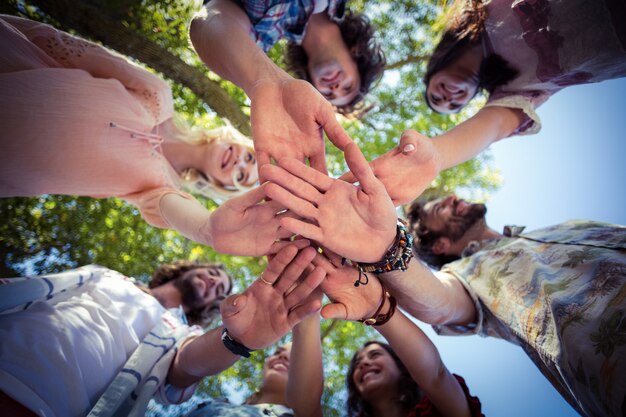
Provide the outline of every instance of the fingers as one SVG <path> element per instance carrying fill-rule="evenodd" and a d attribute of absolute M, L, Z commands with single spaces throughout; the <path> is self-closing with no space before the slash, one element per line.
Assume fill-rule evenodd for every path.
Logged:
<path fill-rule="evenodd" d="M 309 219 L 315 219 L 317 214 L 317 208 L 311 203 L 301 198 L 296 196 L 281 186 L 273 183 L 268 183 L 266 186 L 266 195 L 273 200 L 277 201 L 299 216 Z M 285 216 L 282 216 L 280 220 L 286 220 Z"/>
<path fill-rule="evenodd" d="M 267 180 L 284 188 L 293 194 L 315 204 L 321 196 L 321 192 L 308 182 L 280 167 L 267 165 L 269 166 L 264 167 L 265 176 Z M 326 178 L 328 177 L 315 171 L 310 168 L 306 168 Z"/>
<path fill-rule="evenodd" d="M 326 319 L 335 319 L 346 320 L 348 316 L 347 307 L 342 303 L 332 303 L 326 305 L 322 307 L 321 312 L 321 316 Z"/>
<path fill-rule="evenodd" d="M 248 297 L 244 294 L 235 294 L 228 297 L 220 303 L 220 312 L 223 319 L 227 319 L 235 315 L 246 307 L 248 301 Z"/>
<path fill-rule="evenodd" d="M 300 235 L 308 239 L 319 242 L 323 242 L 323 233 L 321 228 L 317 226 L 298 219 L 292 218 L 284 218 L 280 220 L 280 226 L 292 232 L 293 234 Z"/>
<path fill-rule="evenodd" d="M 310 246 L 310 241 L 306 239 L 298 239 L 300 240 L 288 241 L 280 241 L 274 242 L 270 248 L 268 256 L 269 256 L 278 252 L 284 248 L 288 246 L 295 246 L 299 250 Z"/>
<path fill-rule="evenodd" d="M 334 270 L 334 267 L 332 263 L 327 259 L 325 255 L 318 253 L 312 262 L 316 267 L 320 267 L 330 273 Z"/>
<path fill-rule="evenodd" d="M 273 284 L 278 280 L 278 278 L 289 264 L 296 256 L 298 252 L 297 248 L 293 245 L 287 245 L 283 247 L 269 263 L 262 275 L 263 275 L 264 280 Z"/>
<path fill-rule="evenodd" d="M 285 306 L 289 309 L 301 303 L 315 291 L 326 275 L 326 271 L 322 268 L 314 268 L 311 272 L 307 274 L 303 280 L 285 297 Z"/>
<path fill-rule="evenodd" d="M 310 167 L 314 169 L 323 174 L 328 175 L 327 167 L 326 162 L 326 156 L 324 151 L 323 153 L 310 156 L 309 161 Z"/>
<path fill-rule="evenodd" d="M 297 255 L 284 269 L 280 276 L 279 280 L 275 282 L 274 287 L 280 294 L 285 293 L 300 277 L 306 268 L 311 262 L 317 252 L 312 248 L 307 248 L 300 251 Z M 295 290 L 291 292 L 297 291 Z"/>
<path fill-rule="evenodd" d="M 321 301 L 317 299 L 313 299 L 302 304 L 292 309 L 288 314 L 287 319 L 290 327 L 293 327 L 308 316 L 320 310 L 321 305 Z"/>
<path fill-rule="evenodd" d="M 354 143 L 350 137 L 336 119 L 335 113 L 330 106 L 322 106 L 317 115 L 316 120 L 321 126 L 332 143 L 343 152 L 348 144 Z"/>
<path fill-rule="evenodd" d="M 351 144 L 345 148 L 345 158 L 349 168 L 359 182 L 363 190 L 367 193 L 380 191 L 382 184 L 375 176 L 367 161 L 361 151 L 356 144 Z"/>
<path fill-rule="evenodd" d="M 266 184 L 263 184 L 262 186 L 254 188 L 242 195 L 231 199 L 225 203 L 231 206 L 235 210 L 241 212 L 259 203 L 265 199 L 266 195 Z"/>
<path fill-rule="evenodd" d="M 400 140 L 400 144 L 398 145 L 398 149 L 404 154 L 409 154 L 413 152 L 417 149 L 417 136 L 420 134 L 413 130 L 407 130 L 402 133 Z"/>
<path fill-rule="evenodd" d="M 339 180 L 344 181 L 349 183 L 353 183 L 357 182 L 357 180 L 353 173 L 350 171 L 348 171 L 340 176 L 338 179 Z"/>
<path fill-rule="evenodd" d="M 283 168 L 290 173 L 300 178 L 304 182 L 312 185 L 320 191 L 327 191 L 332 185 L 334 180 L 310 167 L 307 167 L 304 163 L 292 158 L 282 158 L 279 162 L 279 166 Z"/>
<path fill-rule="evenodd" d="M 267 181 L 266 180 L 262 174 L 261 169 L 262 167 L 266 165 L 270 165 L 271 163 L 270 155 L 267 152 L 259 150 L 255 148 L 256 156 L 257 160 L 257 164 L 259 175 L 259 183 L 262 184 Z"/>

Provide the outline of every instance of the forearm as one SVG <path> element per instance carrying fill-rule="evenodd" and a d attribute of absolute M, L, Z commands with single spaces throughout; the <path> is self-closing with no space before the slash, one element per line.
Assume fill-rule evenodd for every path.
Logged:
<path fill-rule="evenodd" d="M 447 169 L 473 158 L 496 141 L 509 136 L 517 129 L 524 119 L 524 114 L 521 110 L 502 107 L 483 107 L 477 114 L 445 133 L 432 139 L 435 147 L 441 157 L 441 169 Z"/>
<path fill-rule="evenodd" d="M 286 73 L 273 63 L 249 36 L 251 24 L 245 12 L 233 2 L 228 0 L 213 0 L 206 5 L 202 13 L 193 19 L 190 28 L 190 38 L 197 53 L 207 67 L 224 79 L 231 81 L 243 89 L 249 95 L 256 82 L 263 79 L 274 79 L 291 78 Z"/>
<path fill-rule="evenodd" d="M 397 311 L 391 319 L 383 325 L 374 328 L 385 338 L 408 370 L 412 378 L 425 393 L 441 415 L 452 416 L 469 416 L 469 410 L 465 396 L 462 389 L 455 378 L 446 368 L 436 347 L 421 329 L 407 318 L 401 311 Z"/>
<path fill-rule="evenodd" d="M 294 411 L 296 417 L 321 417 L 321 399 L 323 391 L 323 373 L 322 354 L 320 336 L 320 316 L 316 313 L 306 318 L 293 329 L 293 341 L 291 353 L 289 372 L 289 382 L 287 386 L 286 397 L 287 403 Z"/>
<path fill-rule="evenodd" d="M 476 311 L 472 301 L 460 282 L 450 274 L 438 273 L 438 276 L 416 259 L 409 264 L 407 271 L 394 271 L 378 276 L 389 290 L 396 298 L 400 306 L 418 320 L 431 324 L 466 324 L 473 323 L 476 319 Z"/>
<path fill-rule="evenodd" d="M 210 221 L 211 213 L 195 199 L 188 199 L 178 194 L 170 193 L 163 196 L 159 203 L 160 210 L 163 217 L 171 227 L 179 232 L 184 236 L 197 242 L 213 247 L 214 245 Z"/>
<path fill-rule="evenodd" d="M 180 387 L 186 387 L 191 385 L 206 376 L 218 374 L 233 365 L 240 357 L 227 350 L 221 340 L 221 334 L 222 328 L 221 326 L 202 335 L 182 344 L 177 353 L 167 375 L 167 383 Z"/>

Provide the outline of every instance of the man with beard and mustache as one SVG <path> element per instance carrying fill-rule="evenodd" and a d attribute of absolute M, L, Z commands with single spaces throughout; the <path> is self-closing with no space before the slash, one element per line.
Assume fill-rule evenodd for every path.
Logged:
<path fill-rule="evenodd" d="M 149 290 L 139 289 L 132 279 L 102 266 L 91 265 L 60 273 L 30 278 L 0 279 L 0 415 L 31 416 L 144 415 L 148 402 L 152 397 L 167 405 L 188 400 L 203 377 L 218 374 L 252 351 L 272 345 L 306 317 L 319 309 L 321 302 L 318 296 L 309 297 L 325 276 L 325 271 L 309 265 L 317 252 L 311 247 L 298 250 L 299 245 L 293 244 L 282 249 L 270 260 L 264 273 L 240 294 L 223 299 L 232 288 L 228 275 L 216 265 L 184 262 L 162 266 L 155 275 Z M 183 314 L 196 323 L 207 325 L 208 310 L 219 303 L 222 324 L 207 331 L 197 326 L 189 326 Z"/>
<path fill-rule="evenodd" d="M 523 227 L 507 226 L 501 234 L 487 226 L 485 218 L 487 210 L 484 204 L 471 204 L 453 195 L 426 203 L 414 202 L 406 213 L 414 238 L 414 253 L 437 273 L 418 262 L 411 263 L 407 272 L 393 271 L 379 276 L 404 309 L 420 320 L 433 325 L 436 333 L 450 335 L 473 334 L 498 337 L 520 345 L 562 396 L 582 415 L 623 416 L 626 411 L 626 342 L 626 227 L 584 220 L 573 220 L 522 235 Z"/>
<path fill-rule="evenodd" d="M 348 146 L 345 155 L 348 165 L 359 181 L 358 187 L 327 177 L 295 160 L 283 159 L 278 165 L 260 167 L 270 182 L 266 194 L 304 219 L 281 218 L 281 227 L 312 240 L 344 259 L 332 264 L 335 269 L 350 262 L 360 270 L 354 287 L 368 285 L 368 274 L 376 274 L 402 308 L 419 320 L 433 325 L 440 334 L 474 334 L 499 337 L 521 346 L 563 397 L 581 414 L 589 416 L 626 416 L 626 318 L 626 227 L 584 220 L 574 220 L 522 235 L 523 227 L 507 226 L 502 234 L 488 227 L 485 220 L 486 208 L 483 204 L 472 204 L 453 196 L 425 203 L 413 203 L 407 215 L 414 237 L 413 242 L 400 225 L 394 225 L 395 210 L 385 187 L 373 174 L 358 147 Z M 383 298 L 375 315 L 367 319 L 372 324 L 387 320 L 393 310 Z M 363 310 L 363 299 L 355 296 L 341 302 L 344 313 Z M 436 273 L 420 262 L 410 262 L 411 244 L 414 253 L 434 269 L 442 269 Z"/>

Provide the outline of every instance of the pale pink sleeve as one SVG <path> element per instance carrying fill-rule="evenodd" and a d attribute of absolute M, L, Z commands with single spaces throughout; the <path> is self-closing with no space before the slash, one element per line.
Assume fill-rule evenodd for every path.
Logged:
<path fill-rule="evenodd" d="M 42 51 L 49 56 L 62 67 L 84 70 L 96 78 L 115 79 L 122 83 L 127 89 L 144 102 L 149 101 L 148 105 L 158 124 L 173 116 L 173 103 L 170 86 L 156 75 L 131 62 L 122 55 L 94 43 L 58 30 L 49 25 L 13 16 L 2 16 L 3 20 L 9 23 Z"/>
<path fill-rule="evenodd" d="M 151 225 L 160 228 L 171 228 L 171 227 L 162 215 L 160 208 L 160 199 L 167 194 L 173 193 L 187 199 L 195 199 L 192 195 L 172 187 L 162 187 L 160 188 L 152 189 L 126 195 L 119 197 L 136 206 L 139 210 L 142 217 Z"/>

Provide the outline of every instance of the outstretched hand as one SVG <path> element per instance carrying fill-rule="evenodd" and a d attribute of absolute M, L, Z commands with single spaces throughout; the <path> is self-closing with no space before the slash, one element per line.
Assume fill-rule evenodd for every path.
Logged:
<path fill-rule="evenodd" d="M 277 160 L 288 157 L 304 162 L 309 161 L 311 167 L 326 174 L 325 148 L 323 135 L 324 131 L 332 143 L 342 150 L 352 141 L 345 131 L 337 121 L 332 106 L 309 82 L 288 78 L 278 80 L 267 80 L 257 81 L 252 89 L 248 92 L 251 102 L 251 120 L 254 144 L 259 168 L 270 163 L 272 159 Z M 259 170 L 261 184 L 266 179 Z"/>
<path fill-rule="evenodd" d="M 354 266 L 342 265 L 340 257 L 325 250 L 323 255 L 318 253 L 312 264 L 325 270 L 326 276 L 320 287 L 332 302 L 322 307 L 321 312 L 322 317 L 329 319 L 356 320 L 372 317 L 381 299 L 382 290 L 380 282 L 376 276 L 368 273 L 368 281 L 366 285 L 355 286 L 355 281 L 359 280 L 359 272 Z"/>
<path fill-rule="evenodd" d="M 304 219 L 284 218 L 280 219 L 280 225 L 291 232 L 316 241 L 322 246 L 354 261 L 372 263 L 380 261 L 393 241 L 396 233 L 396 216 L 395 209 L 382 183 L 374 176 L 363 155 L 356 144 L 352 143 L 345 147 L 345 155 L 348 165 L 360 183 L 358 187 L 343 181 L 337 180 L 320 173 L 298 161 L 290 158 L 279 160 L 279 166 L 266 165 L 260 169 L 270 182 L 266 190 L 267 195 Z"/>
<path fill-rule="evenodd" d="M 384 185 L 395 206 L 407 204 L 420 195 L 436 177 L 440 170 L 441 158 L 431 139 L 413 130 L 407 130 L 402 135 L 399 145 L 371 162 L 370 165 L 375 175 Z M 353 183 L 359 181 L 353 172 L 347 172 L 338 179 Z"/>
<path fill-rule="evenodd" d="M 299 252 L 295 246 L 291 245 L 284 248 L 273 257 L 263 274 L 241 294 L 231 296 L 222 302 L 220 307 L 223 322 L 231 337 L 251 349 L 259 349 L 273 344 L 307 316 L 319 310 L 322 301 L 313 293 L 324 278 L 325 270 L 321 268 L 308 268 L 317 252 L 311 246 Z"/>
<path fill-rule="evenodd" d="M 241 196 L 230 199 L 215 210 L 211 215 L 206 225 L 212 237 L 214 249 L 222 253 L 246 256 L 260 256 L 276 252 L 288 245 L 293 244 L 301 248 L 309 245 L 306 240 L 292 242 L 279 240 L 291 237 L 292 233 L 285 229 L 280 229 L 280 218 L 290 215 L 287 213 L 277 214 L 285 209 L 277 202 L 267 202 L 263 201 L 266 196 L 265 190 L 266 184 L 252 190 Z"/>

